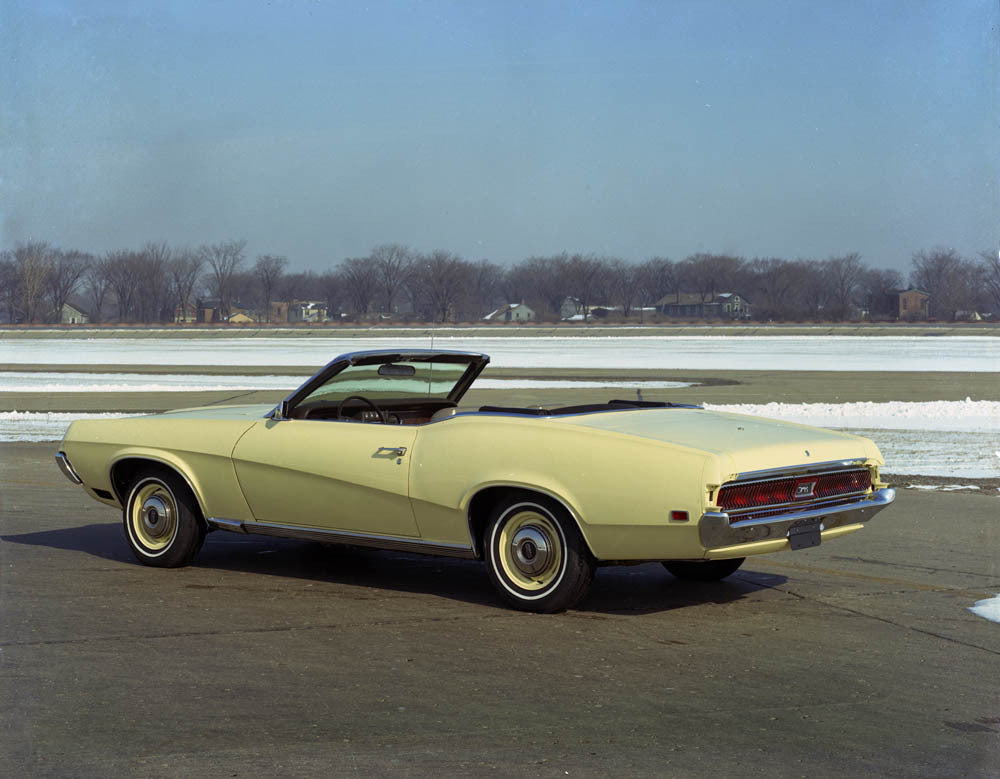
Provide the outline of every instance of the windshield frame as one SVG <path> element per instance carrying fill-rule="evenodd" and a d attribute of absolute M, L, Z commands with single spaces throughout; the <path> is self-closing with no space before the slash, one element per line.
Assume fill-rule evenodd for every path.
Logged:
<path fill-rule="evenodd" d="M 466 364 L 467 368 L 444 399 L 457 404 L 473 382 L 489 363 L 490 359 L 487 354 L 455 351 L 404 350 L 374 350 L 346 353 L 336 357 L 282 401 L 268 416 L 277 419 L 291 419 L 296 407 L 316 390 L 348 367 L 386 364 L 396 362 L 416 362 Z"/>

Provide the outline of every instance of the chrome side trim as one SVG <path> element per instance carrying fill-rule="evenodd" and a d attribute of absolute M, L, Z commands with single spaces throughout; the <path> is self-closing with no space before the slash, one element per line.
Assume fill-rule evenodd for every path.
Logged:
<path fill-rule="evenodd" d="M 227 531 L 324 542 L 361 546 L 391 550 L 471 559 L 475 559 L 475 553 L 471 546 L 464 546 L 460 544 L 446 544 L 417 539 L 295 526 L 276 523 L 258 522 L 250 522 L 213 517 L 206 519 L 209 526 Z"/>
<path fill-rule="evenodd" d="M 825 530 L 846 525 L 867 522 L 877 513 L 895 500 L 895 489 L 884 488 L 851 503 L 827 507 L 813 508 L 777 516 L 731 522 L 729 514 L 724 512 L 706 512 L 699 521 L 699 534 L 702 545 L 708 549 L 766 540 L 774 540 L 784 538 L 793 524 L 806 520 L 821 519 Z"/>
<path fill-rule="evenodd" d="M 790 466 L 746 472 L 736 474 L 735 479 L 742 482 L 747 479 L 763 479 L 772 476 L 776 477 L 784 475 L 807 474 L 832 468 L 845 469 L 865 465 L 867 461 L 865 457 L 851 459 L 839 460 Z M 725 486 L 733 482 L 728 480 L 721 486 Z"/>
<path fill-rule="evenodd" d="M 60 451 L 55 455 L 55 459 L 60 469 L 67 479 L 73 483 L 79 485 L 83 484 L 82 480 L 75 471 L 72 466 L 65 453 Z"/>

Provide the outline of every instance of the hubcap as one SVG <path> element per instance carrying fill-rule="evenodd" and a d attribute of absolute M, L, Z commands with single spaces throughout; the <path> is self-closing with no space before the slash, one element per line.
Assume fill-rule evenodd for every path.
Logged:
<path fill-rule="evenodd" d="M 560 529 L 554 519 L 531 504 L 514 507 L 509 516 L 496 531 L 492 542 L 496 553 L 495 570 L 509 581 L 505 586 L 520 597 L 540 597 L 551 587 L 560 582 L 565 566 L 565 553 Z M 525 595 L 526 591 L 534 594 Z"/>
<path fill-rule="evenodd" d="M 128 521 L 130 532 L 139 549 L 145 554 L 155 556 L 166 550 L 172 543 L 177 533 L 178 527 L 177 507 L 173 495 L 166 486 L 156 480 L 150 479 L 136 489 L 130 502 Z"/>
<path fill-rule="evenodd" d="M 162 496 L 157 494 L 149 497 L 145 500 L 141 508 L 141 516 L 144 533 L 153 538 L 158 538 L 169 532 L 172 525 L 172 508 Z"/>
<path fill-rule="evenodd" d="M 525 574 L 533 576 L 545 570 L 551 560 L 551 545 L 546 535 L 538 528 L 534 526 L 524 526 L 517 531 L 512 540 L 513 561 L 516 567 Z"/>

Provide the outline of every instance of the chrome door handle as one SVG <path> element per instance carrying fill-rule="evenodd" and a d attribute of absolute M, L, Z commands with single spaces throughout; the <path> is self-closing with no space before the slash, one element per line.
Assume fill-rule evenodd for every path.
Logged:
<path fill-rule="evenodd" d="M 388 453 L 392 454 L 393 456 L 402 457 L 407 451 L 406 447 L 386 447 L 382 446 L 377 450 L 377 454 Z"/>

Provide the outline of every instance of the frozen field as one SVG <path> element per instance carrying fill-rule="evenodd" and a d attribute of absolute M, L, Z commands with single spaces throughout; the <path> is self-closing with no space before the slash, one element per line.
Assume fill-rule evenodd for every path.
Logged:
<path fill-rule="evenodd" d="M 161 392 L 184 391 L 271 390 L 292 390 L 302 384 L 307 376 L 253 376 L 173 374 L 28 372 L 0 372 L 0 392 Z M 693 386 L 686 382 L 648 380 L 623 382 L 612 380 L 484 379 L 476 380 L 477 389 L 597 389 L 601 388 L 656 389 L 673 389 Z"/>
<path fill-rule="evenodd" d="M 976 337 L 939 337 L 768 336 L 764 337 L 694 336 L 572 337 L 504 337 L 454 336 L 433 338 L 433 348 L 484 352 L 491 355 L 493 366 L 505 368 L 566 368 L 788 370 L 892 371 L 951 371 L 1000 372 L 1000 339 Z M 416 332 L 388 337 L 354 338 L 222 337 L 209 339 L 177 337 L 70 339 L 0 339 L 0 364 L 155 365 L 283 366 L 318 367 L 341 353 L 368 349 L 431 348 L 431 337 Z"/>

